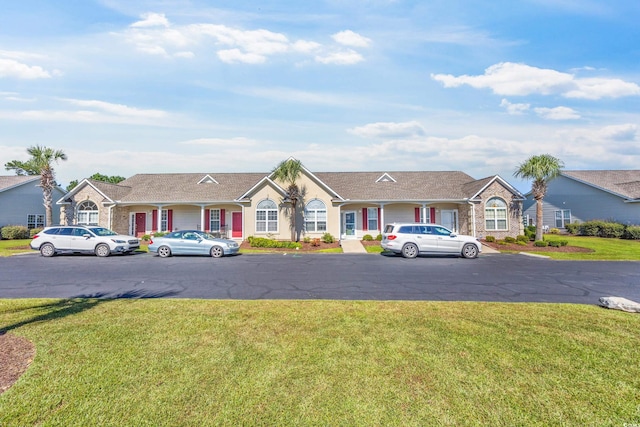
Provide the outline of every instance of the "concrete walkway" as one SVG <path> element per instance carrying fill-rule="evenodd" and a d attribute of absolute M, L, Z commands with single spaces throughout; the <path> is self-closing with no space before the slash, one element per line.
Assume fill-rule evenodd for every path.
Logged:
<path fill-rule="evenodd" d="M 367 253 L 366 249 L 364 247 L 359 240 L 341 240 L 341 242 L 340 243 L 344 253 Z"/>

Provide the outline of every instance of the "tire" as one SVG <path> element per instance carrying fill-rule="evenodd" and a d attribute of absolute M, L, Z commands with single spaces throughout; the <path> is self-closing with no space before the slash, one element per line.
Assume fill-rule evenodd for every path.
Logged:
<path fill-rule="evenodd" d="M 50 243 L 46 243 L 42 245 L 41 245 L 40 249 L 39 249 L 42 256 L 45 257 L 51 257 L 55 255 L 55 247 Z"/>
<path fill-rule="evenodd" d="M 403 258 L 416 258 L 419 252 L 418 248 L 415 244 L 411 243 L 408 243 L 403 246 L 401 254 L 402 253 Z"/>
<path fill-rule="evenodd" d="M 167 246 L 160 246 L 157 251 L 158 255 L 163 258 L 165 258 L 171 256 L 171 249 Z"/>
<path fill-rule="evenodd" d="M 213 246 L 210 251 L 210 253 L 211 257 L 215 258 L 219 258 L 223 256 L 224 254 L 223 248 L 219 246 Z"/>
<path fill-rule="evenodd" d="M 468 259 L 472 259 L 477 258 L 479 252 L 477 246 L 471 243 L 466 243 L 463 247 L 461 252 L 463 257 Z"/>
<path fill-rule="evenodd" d="M 95 254 L 99 257 L 107 257 L 111 254 L 111 250 L 107 244 L 101 243 L 96 246 L 95 250 Z"/>

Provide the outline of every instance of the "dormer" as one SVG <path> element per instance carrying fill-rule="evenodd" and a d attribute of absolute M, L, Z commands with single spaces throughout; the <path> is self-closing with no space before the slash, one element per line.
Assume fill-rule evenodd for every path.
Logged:
<path fill-rule="evenodd" d="M 387 173 L 385 172 L 384 174 L 379 177 L 376 181 L 376 183 L 383 182 L 396 182 L 396 180 L 391 176 Z"/>
<path fill-rule="evenodd" d="M 219 184 L 216 180 L 209 175 L 208 174 L 202 178 L 198 183 L 199 184 Z"/>

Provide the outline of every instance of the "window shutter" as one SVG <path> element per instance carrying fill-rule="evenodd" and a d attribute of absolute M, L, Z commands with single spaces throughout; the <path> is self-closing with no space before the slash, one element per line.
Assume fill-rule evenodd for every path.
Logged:
<path fill-rule="evenodd" d="M 151 228 L 153 232 L 158 231 L 158 226 L 157 228 L 158 220 L 158 212 L 155 208 L 152 212 L 152 226 Z"/>
<path fill-rule="evenodd" d="M 431 223 L 435 223 L 436 221 L 436 217 L 435 208 L 431 207 L 433 208 L 430 208 L 430 221 Z"/>
<path fill-rule="evenodd" d="M 362 226 L 363 231 L 367 231 L 368 229 L 368 218 L 367 213 L 368 215 L 368 210 L 367 208 L 363 208 L 362 212 L 363 220 L 363 228 Z"/>
<path fill-rule="evenodd" d="M 420 208 L 416 207 L 414 211 L 415 213 L 414 218 L 415 216 L 415 222 L 418 223 L 420 222 Z"/>
<path fill-rule="evenodd" d="M 221 229 L 225 227 L 226 226 L 225 215 L 225 209 L 220 209 L 220 225 Z"/>
<path fill-rule="evenodd" d="M 173 210 L 171 209 L 170 208 L 167 212 L 167 226 L 168 230 L 166 231 L 172 231 L 173 229 Z"/>
<path fill-rule="evenodd" d="M 210 217 L 210 211 L 209 209 L 205 209 L 204 213 L 205 221 L 204 226 L 204 230 L 205 232 L 209 232 L 210 230 L 210 222 L 211 224 Z"/>
<path fill-rule="evenodd" d="M 382 230 L 381 217 L 381 210 L 379 207 L 377 210 L 378 229 L 379 230 L 381 231 Z"/>

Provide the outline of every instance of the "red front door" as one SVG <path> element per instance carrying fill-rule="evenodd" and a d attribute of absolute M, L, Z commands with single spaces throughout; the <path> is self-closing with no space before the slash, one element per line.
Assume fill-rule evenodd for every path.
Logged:
<path fill-rule="evenodd" d="M 139 237 L 145 234 L 146 230 L 146 214 L 144 213 L 136 213 L 135 216 L 135 237 Z"/>
<path fill-rule="evenodd" d="M 232 215 L 232 238 L 242 238 L 242 212 L 233 212 Z"/>

